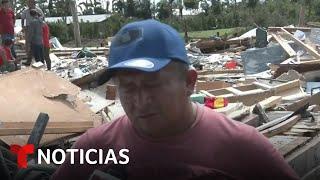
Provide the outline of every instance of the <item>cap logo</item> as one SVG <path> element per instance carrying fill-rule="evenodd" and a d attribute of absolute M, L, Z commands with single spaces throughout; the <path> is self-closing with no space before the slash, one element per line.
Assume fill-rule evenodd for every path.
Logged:
<path fill-rule="evenodd" d="M 114 47 L 120 46 L 127 45 L 138 40 L 142 38 L 142 29 L 131 29 L 126 31 L 121 34 L 122 33 L 117 34 L 112 43 Z"/>
<path fill-rule="evenodd" d="M 142 68 L 146 68 L 150 69 L 154 67 L 154 63 L 145 59 L 138 59 L 130 61 L 124 63 L 125 66 Z"/>

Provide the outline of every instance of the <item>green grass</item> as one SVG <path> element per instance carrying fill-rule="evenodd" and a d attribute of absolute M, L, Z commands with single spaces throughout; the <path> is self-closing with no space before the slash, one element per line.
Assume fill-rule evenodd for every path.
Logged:
<path fill-rule="evenodd" d="M 217 34 L 218 31 L 221 37 L 225 35 L 226 34 L 228 36 L 234 33 L 239 33 L 238 36 L 240 36 L 245 29 L 246 28 L 239 27 L 241 28 L 237 27 L 239 28 L 235 28 L 219 29 L 214 30 L 198 31 L 188 32 L 188 37 L 194 39 L 203 39 L 208 38 L 212 36 Z M 184 36 L 184 33 L 179 33 L 183 36 Z"/>

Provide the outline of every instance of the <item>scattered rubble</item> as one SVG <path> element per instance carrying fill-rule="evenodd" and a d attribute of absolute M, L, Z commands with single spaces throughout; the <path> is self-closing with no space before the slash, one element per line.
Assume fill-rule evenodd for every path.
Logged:
<path fill-rule="evenodd" d="M 312 166 L 302 170 L 299 158 L 315 156 L 320 156 L 319 152 L 313 149 L 319 148 L 320 142 L 317 137 L 320 133 L 320 54 L 316 47 L 320 42 L 320 30 L 315 28 L 297 27 L 269 27 L 266 33 L 255 33 L 259 28 L 254 29 L 239 37 L 227 40 L 217 38 L 190 43 L 186 47 L 190 61 L 198 73 L 198 79 L 195 91 L 191 97 L 192 101 L 205 105 L 213 110 L 224 114 L 233 119 L 254 127 L 268 138 L 298 173 L 302 177 L 316 166 Z M 53 49 L 50 55 L 52 62 L 52 72 L 46 72 L 39 64 L 36 71 L 34 68 L 27 68 L 17 72 L 0 76 L 0 89 L 5 94 L 5 102 L 12 102 L 11 106 L 0 109 L 2 114 L 1 125 L 7 123 L 6 130 L 3 125 L 0 129 L 1 140 L 10 143 L 18 138 L 23 145 L 27 140 L 26 135 L 30 133 L 39 111 L 49 113 L 50 119 L 41 145 L 59 141 L 65 142 L 79 133 L 97 124 L 106 122 L 124 113 L 116 93 L 116 86 L 107 84 L 97 87 L 94 83 L 99 74 L 103 72 L 108 63 L 107 60 L 108 48 L 87 48 L 95 55 L 83 53 L 85 57 L 80 57 L 79 53 L 83 48 L 65 48 L 55 40 L 51 40 L 58 49 Z M 17 52 L 19 57 L 23 59 L 25 54 L 22 50 Z M 25 122 L 21 120 L 20 114 L 26 114 Z M 311 163 L 320 164 L 319 159 L 315 158 Z M 35 99 L 40 99 L 41 104 L 34 104 Z M 17 88 L 30 90 L 23 92 L 18 91 Z M 61 128 L 67 124 L 73 128 Z M 13 108 L 14 104 L 19 104 L 19 106 Z M 265 44 L 265 39 L 269 41 Z"/>

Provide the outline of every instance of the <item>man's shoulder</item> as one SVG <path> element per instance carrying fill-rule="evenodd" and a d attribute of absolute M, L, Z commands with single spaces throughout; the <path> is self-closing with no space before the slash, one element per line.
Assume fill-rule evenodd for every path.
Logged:
<path fill-rule="evenodd" d="M 127 121 L 128 120 L 126 116 L 125 115 L 116 119 L 111 122 L 105 123 L 97 127 L 89 129 L 86 133 L 84 133 L 80 139 L 85 140 L 83 141 L 95 142 L 99 144 L 100 141 L 104 141 L 118 135 L 126 129 L 128 124 Z"/>
<path fill-rule="evenodd" d="M 247 125 L 235 120 L 233 120 L 229 118 L 225 115 L 221 113 L 219 113 L 212 109 L 210 109 L 206 107 L 202 107 L 203 109 L 200 126 L 204 129 L 208 129 L 208 133 L 215 136 L 215 138 L 221 139 L 225 139 L 233 143 L 235 142 L 250 143 L 250 139 L 255 138 L 259 138 L 261 137 L 258 131 L 253 127 Z"/>
<path fill-rule="evenodd" d="M 213 109 L 208 108 L 204 106 L 203 105 L 203 110 L 199 110 L 204 112 L 202 114 L 200 117 L 202 121 L 208 125 L 209 125 L 221 128 L 227 128 L 231 130 L 245 129 L 253 129 L 253 127 L 249 126 L 238 121 L 232 119 L 223 114 L 218 112 Z"/>

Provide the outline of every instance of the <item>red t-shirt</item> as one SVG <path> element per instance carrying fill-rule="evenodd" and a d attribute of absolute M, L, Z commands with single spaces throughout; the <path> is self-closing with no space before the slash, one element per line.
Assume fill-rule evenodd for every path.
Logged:
<path fill-rule="evenodd" d="M 45 22 L 42 27 L 43 35 L 43 43 L 44 47 L 50 48 L 49 37 L 49 27 Z"/>
<path fill-rule="evenodd" d="M 298 179 L 297 175 L 293 171 L 267 139 L 255 129 L 239 122 L 228 119 L 227 117 L 201 105 L 197 105 L 197 115 L 195 124 L 189 129 L 182 134 L 169 138 L 158 140 L 143 136 L 136 131 L 126 115 L 110 123 L 89 130 L 78 139 L 74 148 L 85 149 L 99 148 L 106 150 L 109 148 L 119 152 L 120 148 L 129 149 L 129 164 L 120 166 L 127 174 L 129 179 L 179 179 L 183 180 L 190 179 L 213 179 L 262 180 L 260 179 L 289 180 Z M 95 169 L 107 171 L 112 165 L 78 165 L 79 159 L 76 159 L 74 165 L 70 165 L 70 160 L 60 166 L 52 177 L 55 180 L 74 179 L 81 180 L 88 179 Z M 94 156 L 90 156 L 91 159 L 99 159 Z"/>
<path fill-rule="evenodd" d="M 11 8 L 6 11 L 2 8 L 0 10 L 0 34 L 9 34 L 13 35 L 14 33 L 14 24 L 15 16 L 13 10 Z"/>
<path fill-rule="evenodd" d="M 10 48 L 9 47 L 1 46 L 0 47 L 0 51 L 2 51 L 3 53 L 3 50 L 7 59 L 8 60 L 12 60 L 13 59 Z M 0 66 L 3 65 L 3 61 L 4 61 L 0 55 Z"/>

